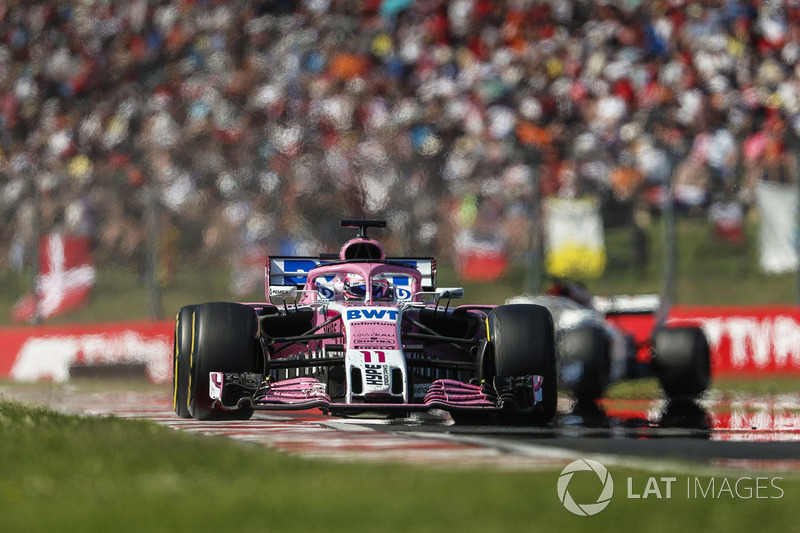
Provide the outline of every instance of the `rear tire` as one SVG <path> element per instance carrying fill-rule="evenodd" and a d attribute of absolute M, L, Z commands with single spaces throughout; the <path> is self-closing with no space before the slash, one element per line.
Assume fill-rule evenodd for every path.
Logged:
<path fill-rule="evenodd" d="M 706 391 L 710 383 L 710 351 L 708 341 L 701 328 L 691 326 L 664 328 L 657 330 L 653 339 L 654 351 L 652 357 L 653 370 L 667 396 L 671 398 L 693 398 Z"/>
<path fill-rule="evenodd" d="M 610 369 L 609 344 L 603 328 L 595 326 L 588 326 L 565 331 L 560 337 L 558 344 L 558 362 L 561 381 L 567 388 L 571 389 L 575 398 L 579 404 L 591 403 L 601 398 L 609 380 Z"/>
<path fill-rule="evenodd" d="M 552 421 L 556 413 L 557 401 L 557 375 L 553 319 L 550 313 L 545 307 L 531 304 L 512 304 L 494 308 L 489 314 L 488 320 L 489 336 L 496 375 L 501 377 L 510 376 L 539 375 L 543 377 L 542 390 L 543 400 L 540 405 L 542 409 L 529 414 L 515 413 L 501 414 L 500 419 L 505 422 L 545 425 Z"/>
<path fill-rule="evenodd" d="M 182 307 L 176 317 L 173 358 L 173 407 L 177 415 L 181 418 L 192 418 L 189 409 L 189 392 L 190 360 L 192 344 L 193 330 L 192 325 L 194 312 L 197 306 L 190 305 Z"/>
<path fill-rule="evenodd" d="M 191 368 L 189 409 L 193 417 L 199 420 L 224 419 L 249 419 L 253 413 L 253 408 L 227 411 L 212 407 L 213 403 L 209 394 L 209 372 L 241 373 L 257 371 L 259 350 L 258 337 L 259 331 L 258 318 L 253 308 L 245 305 L 224 302 L 205 303 L 196 308 L 194 318 L 194 343 L 191 355 Z"/>

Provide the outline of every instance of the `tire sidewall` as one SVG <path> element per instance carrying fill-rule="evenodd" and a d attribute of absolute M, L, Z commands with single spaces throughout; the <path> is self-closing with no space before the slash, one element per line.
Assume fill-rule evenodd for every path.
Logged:
<path fill-rule="evenodd" d="M 189 403 L 190 360 L 193 336 L 193 326 L 194 312 L 197 306 L 192 305 L 182 307 L 176 317 L 173 352 L 173 407 L 177 415 L 182 418 L 190 418 Z"/>
<path fill-rule="evenodd" d="M 671 398 L 684 398 L 695 397 L 707 390 L 710 383 L 710 350 L 706 336 L 700 327 L 692 326 L 666 327 L 655 332 L 654 336 L 652 363 L 654 373 L 658 379 L 666 395 Z"/>
<path fill-rule="evenodd" d="M 542 404 L 543 410 L 527 416 L 527 421 L 539 425 L 547 424 L 554 418 L 557 404 L 557 367 L 556 362 L 554 328 L 552 316 L 545 307 L 533 304 L 510 304 L 495 308 L 488 315 L 488 337 L 491 345 L 495 372 L 498 376 L 540 375 L 543 379 L 542 390 L 543 399 Z"/>
<path fill-rule="evenodd" d="M 223 411 L 214 407 L 209 392 L 209 372 L 237 373 L 252 372 L 257 370 L 258 340 L 259 329 L 257 315 L 252 307 L 240 304 L 224 302 L 214 302 L 200 305 L 195 311 L 194 320 L 194 340 L 190 361 L 189 410 L 194 418 L 204 420 L 223 418 L 242 418 L 242 413 L 238 411 Z"/>

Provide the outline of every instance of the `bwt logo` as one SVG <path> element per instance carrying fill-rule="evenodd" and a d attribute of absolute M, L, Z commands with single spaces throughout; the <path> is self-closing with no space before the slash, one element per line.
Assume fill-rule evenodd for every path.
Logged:
<path fill-rule="evenodd" d="M 588 459 L 582 459 L 573 462 L 566 466 L 559 476 L 557 487 L 558 495 L 561 502 L 568 511 L 580 516 L 591 516 L 599 513 L 607 507 L 613 495 L 614 486 L 612 477 L 606 468 L 601 464 L 595 461 Z M 602 484 L 602 490 L 596 501 L 592 503 L 580 504 L 576 503 L 569 492 L 568 487 L 575 473 L 580 471 L 593 471 L 598 477 Z"/>
<path fill-rule="evenodd" d="M 396 321 L 399 313 L 397 310 L 381 309 L 352 309 L 347 311 L 346 316 L 347 320 L 357 320 L 366 319 L 383 320 Z"/>

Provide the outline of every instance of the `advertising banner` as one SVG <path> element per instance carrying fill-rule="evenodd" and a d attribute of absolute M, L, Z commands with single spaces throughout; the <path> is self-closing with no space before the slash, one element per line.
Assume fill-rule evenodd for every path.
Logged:
<path fill-rule="evenodd" d="M 57 382 L 67 381 L 70 376 L 70 370 L 77 367 L 119 365 L 144 366 L 148 378 L 156 384 L 171 381 L 172 348 L 174 327 L 174 321 L 150 322 L 136 322 L 93 325 L 45 326 L 0 329 L 0 377 L 9 377 L 18 381 L 51 380 Z"/>
<path fill-rule="evenodd" d="M 144 368 L 148 378 L 155 383 L 166 383 L 172 379 L 172 360 L 174 321 L 157 322 L 146 321 L 91 325 L 17 327 L 0 329 L 0 377 L 23 381 L 50 380 L 59 382 L 69 380 L 71 371 L 78 367 L 113 365 L 135 365 Z M 679 307 L 671 309 L 670 324 L 698 324 L 704 329 L 711 347 L 712 374 L 717 376 L 800 375 L 800 308 L 788 306 L 756 307 Z M 643 320 L 644 315 L 617 316 L 618 326 L 642 339 L 648 337 L 654 323 L 652 317 Z"/>
<path fill-rule="evenodd" d="M 673 310 L 672 317 L 677 320 L 690 320 L 701 324 L 711 345 L 712 373 L 716 375 L 729 374 L 800 374 L 800 308 L 787 306 L 753 308 L 747 307 L 736 308 L 728 307 L 678 307 Z"/>
<path fill-rule="evenodd" d="M 19 322 L 29 321 L 35 317 L 46 318 L 64 313 L 81 305 L 88 300 L 95 282 L 95 271 L 90 251 L 89 238 L 84 236 L 72 236 L 55 233 L 42 236 L 39 245 L 39 274 L 36 280 L 36 292 L 25 296 L 14 306 L 13 319 Z"/>
<path fill-rule="evenodd" d="M 671 309 L 668 325 L 698 325 L 703 328 L 711 349 L 711 366 L 713 375 L 747 375 L 800 374 L 800 308 L 788 306 L 750 307 L 690 307 L 676 306 Z M 632 334 L 639 342 L 648 339 L 655 324 L 655 319 L 652 315 L 633 314 L 614 317 L 613 322 L 621 329 Z"/>
<path fill-rule="evenodd" d="M 599 202 L 594 199 L 571 199 L 549 198 L 545 203 L 546 237 L 546 270 L 549 275 L 561 278 L 581 280 L 598 278 L 603 273 L 606 263 L 606 254 L 604 244 L 603 227 L 599 209 Z"/>
<path fill-rule="evenodd" d="M 757 204 L 760 218 L 759 243 L 759 259 L 762 270 L 767 273 L 777 273 L 792 272 L 796 270 L 798 262 L 797 251 L 797 239 L 796 214 L 798 207 L 798 195 L 796 186 L 777 183 L 759 182 L 756 191 Z"/>

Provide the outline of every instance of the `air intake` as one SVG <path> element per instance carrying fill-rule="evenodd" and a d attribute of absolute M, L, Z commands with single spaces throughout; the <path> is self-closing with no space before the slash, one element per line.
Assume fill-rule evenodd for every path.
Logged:
<path fill-rule="evenodd" d="M 384 252 L 381 246 L 373 241 L 365 240 L 362 241 L 358 240 L 347 244 L 343 252 L 343 259 L 348 260 L 354 260 L 377 261 L 382 260 Z"/>

